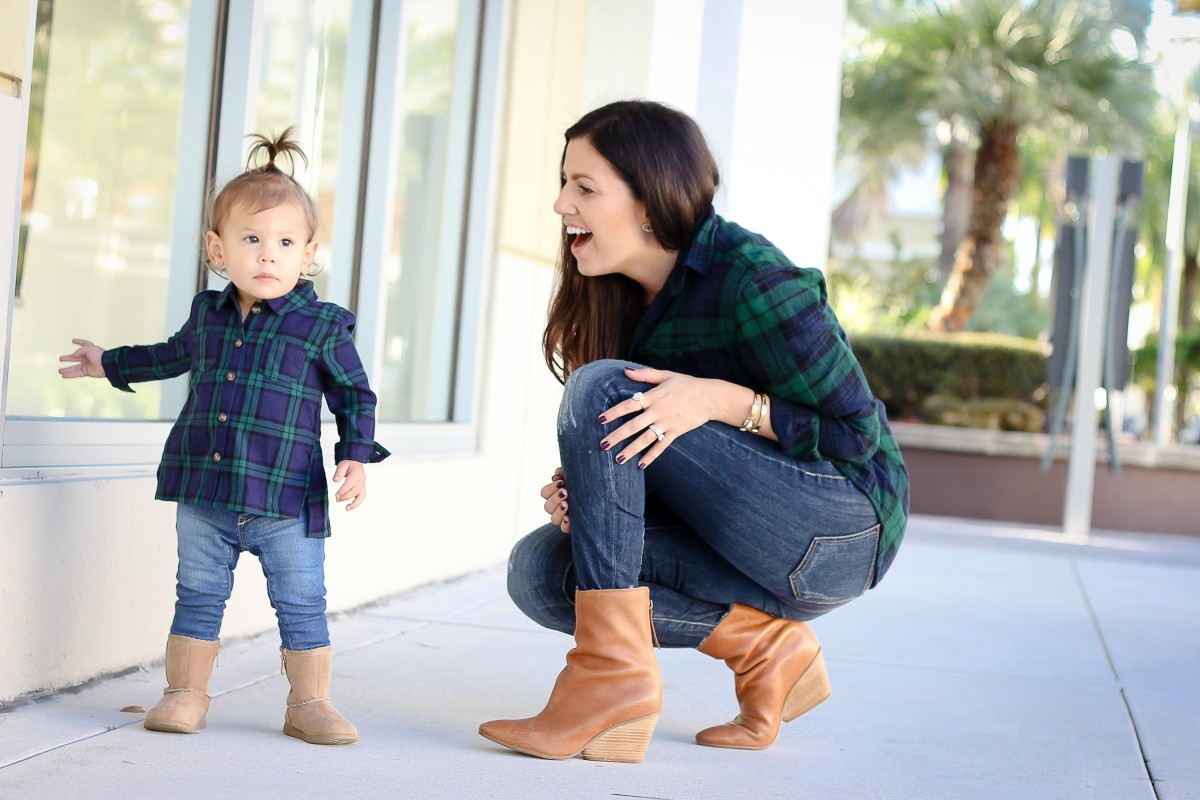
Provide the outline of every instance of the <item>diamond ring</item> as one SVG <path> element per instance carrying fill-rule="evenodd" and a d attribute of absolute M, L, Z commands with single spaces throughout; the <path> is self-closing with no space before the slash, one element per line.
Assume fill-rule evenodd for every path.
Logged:
<path fill-rule="evenodd" d="M 641 410 L 645 411 L 644 400 L 645 396 L 643 392 L 639 391 L 632 394 L 632 399 L 636 400 L 639 404 Z"/>
<path fill-rule="evenodd" d="M 654 433 L 659 443 L 665 439 L 665 435 L 663 431 L 654 424 L 650 424 L 647 428 Z"/>

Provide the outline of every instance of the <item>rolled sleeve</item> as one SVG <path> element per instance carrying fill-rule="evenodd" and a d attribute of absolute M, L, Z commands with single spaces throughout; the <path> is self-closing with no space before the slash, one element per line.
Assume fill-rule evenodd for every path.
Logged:
<path fill-rule="evenodd" d="M 815 271 L 782 266 L 756 272 L 742 287 L 736 310 L 744 362 L 771 398 L 771 422 L 783 451 L 802 460 L 829 459 L 851 463 L 865 463 L 879 447 L 880 427 L 875 400 L 833 313 L 827 306 L 823 277 Z"/>
<path fill-rule="evenodd" d="M 354 316 L 343 310 L 339 317 L 334 334 L 329 337 L 323 349 L 321 358 L 323 390 L 328 406 L 336 421 L 339 437 L 334 449 L 335 462 L 350 460 L 366 463 L 376 463 L 388 457 L 391 453 L 374 440 L 376 396 L 369 386 L 366 373 L 352 338 Z"/>
<path fill-rule="evenodd" d="M 123 346 L 104 351 L 102 358 L 102 365 L 106 377 L 114 388 L 127 392 L 134 392 L 131 383 L 168 379 L 183 374 L 192 368 L 190 321 L 166 342 L 147 346 Z"/>

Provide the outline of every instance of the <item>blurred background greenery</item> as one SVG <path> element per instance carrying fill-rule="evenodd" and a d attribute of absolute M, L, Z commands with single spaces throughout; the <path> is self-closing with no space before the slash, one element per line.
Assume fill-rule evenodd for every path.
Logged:
<path fill-rule="evenodd" d="M 1044 423 L 1038 413 L 957 414 L 936 421 L 932 409 L 952 398 L 992 406 L 1003 397 L 1046 408 L 1045 368 L 1040 386 L 1030 391 L 1030 352 L 1048 360 L 1054 309 L 1056 238 L 1067 219 L 1066 168 L 1068 156 L 1116 156 L 1145 163 L 1145 188 L 1134 218 L 1139 238 L 1129 316 L 1130 380 L 1123 390 L 1127 418 L 1120 425 L 1136 436 L 1149 432 L 1167 252 L 1165 224 L 1177 119 L 1200 103 L 1200 13 L 1167 0 L 849 0 L 839 140 L 838 185 L 827 274 L 833 304 L 859 350 L 869 351 L 863 366 L 881 399 L 933 392 L 920 403 L 888 401 L 893 417 L 990 427 L 1024 426 L 1039 431 Z M 1193 158 L 1188 184 L 1172 427 L 1185 441 L 1200 427 L 1197 340 L 1197 270 L 1200 233 L 1200 159 Z M 877 356 L 880 338 L 901 339 L 908 365 L 937 374 L 907 379 Z M 1015 337 L 1007 350 L 963 336 L 956 340 L 966 354 L 947 359 L 946 342 L 971 331 Z M 972 370 L 988 396 L 963 389 L 950 370 Z"/>

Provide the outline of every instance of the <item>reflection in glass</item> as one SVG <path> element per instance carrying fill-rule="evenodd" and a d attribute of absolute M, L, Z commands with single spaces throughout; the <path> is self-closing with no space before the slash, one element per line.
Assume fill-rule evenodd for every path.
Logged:
<path fill-rule="evenodd" d="M 348 144 L 346 164 L 338 157 L 343 151 L 341 139 L 347 69 L 347 43 L 352 11 L 359 4 L 321 0 L 266 0 L 263 7 L 264 18 L 258 94 L 248 133 L 277 134 L 292 124 L 297 126 L 297 136 L 310 160 L 307 171 L 298 163 L 295 177 L 315 198 L 321 211 L 323 230 L 316 232 L 320 244 L 317 261 L 321 268 L 313 280 L 320 299 L 349 306 L 349 275 L 339 275 L 336 291 L 331 291 L 331 273 L 352 272 L 353 264 L 337 262 L 334 245 L 338 238 L 354 236 L 354 230 L 336 230 L 335 207 L 340 169 L 357 171 L 352 159 L 359 149 L 356 143 Z M 361 109 L 351 109 L 349 113 L 361 116 Z M 344 202 L 355 203 L 358 198 L 350 196 Z"/>
<path fill-rule="evenodd" d="M 160 418 L 161 384 L 142 384 L 135 394 L 120 393 L 101 380 L 63 381 L 57 373 L 59 355 L 72 350 L 71 337 L 88 338 L 103 346 L 160 341 L 185 317 L 187 308 L 167 308 L 176 171 L 181 158 L 196 158 L 179 150 L 189 11 L 188 0 L 106 0 L 41 0 L 38 5 L 19 248 L 19 293 L 13 313 L 7 411 L 14 416 L 124 418 Z"/>
<path fill-rule="evenodd" d="M 454 117 L 454 110 L 470 104 L 473 87 L 469 76 L 455 75 L 457 42 L 474 42 L 459 29 L 458 4 L 436 0 L 410 0 L 405 5 L 401 50 L 403 83 L 391 163 L 394 171 L 389 182 L 395 191 L 390 250 L 384 269 L 385 310 L 381 376 L 377 382 L 380 397 L 379 418 L 390 421 L 444 421 L 449 420 L 456 331 L 465 184 L 449 177 L 448 165 L 467 160 L 466 146 L 455 152 L 453 141 L 465 142 L 467 137 L 455 137 L 456 125 L 469 125 L 469 121 Z"/>

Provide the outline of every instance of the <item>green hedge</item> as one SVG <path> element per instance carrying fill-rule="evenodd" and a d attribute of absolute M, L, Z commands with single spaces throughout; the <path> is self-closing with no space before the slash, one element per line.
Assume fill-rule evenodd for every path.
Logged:
<path fill-rule="evenodd" d="M 1132 379 L 1151 392 L 1157 378 L 1158 334 L 1149 334 L 1142 347 L 1134 351 L 1134 358 L 1132 370 Z M 1175 360 L 1177 369 L 1189 373 L 1200 373 L 1200 330 L 1178 331 L 1175 341 Z"/>
<path fill-rule="evenodd" d="M 1000 334 L 960 332 L 942 334 L 930 332 L 898 336 L 859 335 L 852 338 L 852 347 L 875 395 L 885 403 L 890 419 L 921 417 L 928 401 L 934 398 L 951 398 L 962 401 L 976 401 L 1004 399 L 1042 405 L 1047 374 L 1047 357 L 1045 345 L 1035 341 Z"/>

